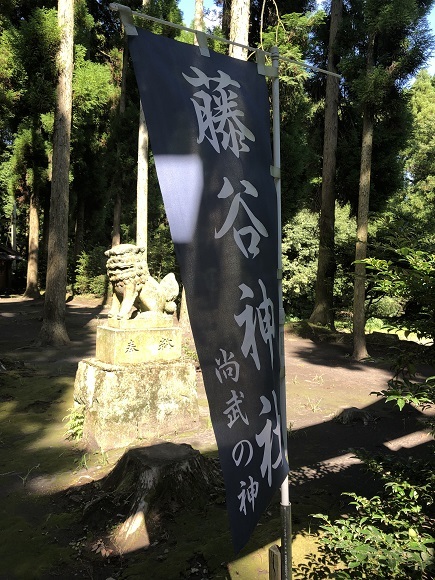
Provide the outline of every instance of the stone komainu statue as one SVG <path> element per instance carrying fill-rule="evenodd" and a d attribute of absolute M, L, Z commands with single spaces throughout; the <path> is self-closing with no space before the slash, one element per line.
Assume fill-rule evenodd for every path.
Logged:
<path fill-rule="evenodd" d="M 150 311 L 172 314 L 176 311 L 175 300 L 179 293 L 179 287 L 173 273 L 169 274 L 159 283 L 150 275 L 147 263 L 145 249 L 131 244 L 122 244 L 109 249 L 104 254 L 108 256 L 107 265 L 107 271 L 109 279 L 113 287 L 113 295 L 112 306 L 108 316 L 125 320 L 129 318 L 134 305 L 140 312 Z"/>

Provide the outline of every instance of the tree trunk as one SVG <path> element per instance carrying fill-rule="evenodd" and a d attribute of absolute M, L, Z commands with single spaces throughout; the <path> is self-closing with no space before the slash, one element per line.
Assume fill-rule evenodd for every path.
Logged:
<path fill-rule="evenodd" d="M 33 154 L 32 171 L 31 190 L 29 202 L 28 241 L 28 253 L 27 274 L 26 289 L 24 295 L 27 298 L 38 298 L 40 294 L 38 287 L 39 259 L 39 228 L 40 224 L 39 215 L 39 197 L 40 175 L 40 169 L 35 158 L 36 153 L 38 146 L 38 139 L 40 131 L 39 126 L 39 120 L 34 116 L 32 130 L 32 144 Z"/>
<path fill-rule="evenodd" d="M 148 447 L 130 449 L 125 453 L 105 480 L 99 482 L 101 486 L 101 495 L 87 504 L 84 514 L 87 524 L 93 527 L 94 521 L 100 538 L 104 528 L 109 531 L 106 541 L 114 552 L 121 555 L 126 552 L 148 547 L 150 543 L 149 536 L 153 534 L 156 523 L 161 528 L 164 514 L 177 511 L 183 507 L 192 510 L 204 507 L 212 498 L 222 495 L 223 491 L 222 475 L 217 461 L 203 456 L 189 445 L 165 442 Z M 104 514 L 109 514 L 110 520 L 104 521 Z M 120 522 L 118 512 L 125 514 Z"/>
<path fill-rule="evenodd" d="M 312 323 L 330 327 L 334 329 L 333 291 L 336 266 L 335 257 L 335 179 L 338 124 L 339 79 L 328 74 L 326 82 L 326 91 L 322 183 L 322 195 L 319 225 L 319 249 L 314 308 L 309 320 Z M 342 0 L 331 0 L 331 20 L 328 53 L 328 71 L 337 73 L 335 44 L 337 32 L 341 22 L 342 14 Z"/>
<path fill-rule="evenodd" d="M 231 12 L 230 33 L 229 40 L 245 45 L 248 45 L 249 26 L 250 8 L 250 2 L 246 0 L 231 0 Z M 248 50 L 231 44 L 229 46 L 229 56 L 243 60 L 247 60 Z"/>
<path fill-rule="evenodd" d="M 52 184 L 51 191 L 49 240 L 46 288 L 43 321 L 39 337 L 39 344 L 59 346 L 70 343 L 65 324 L 65 306 L 67 276 L 68 234 L 69 180 L 71 119 L 72 101 L 73 45 L 74 11 L 74 0 L 58 0 L 58 21 L 62 34 L 58 58 L 59 73 L 53 142 Z"/>
<path fill-rule="evenodd" d="M 359 261 L 367 258 L 368 220 L 371 174 L 372 150 L 374 126 L 374 116 L 370 105 L 366 104 L 363 110 L 363 126 L 359 191 L 357 225 L 357 235 L 355 260 Z M 365 333 L 365 294 L 366 268 L 364 264 L 355 263 L 353 322 L 353 338 L 354 348 L 352 358 L 356 360 L 362 360 L 368 357 Z M 372 72 L 374 64 L 374 43 L 375 37 L 372 33 L 369 38 L 369 43 L 367 57 L 367 75 Z"/>
<path fill-rule="evenodd" d="M 140 103 L 139 131 L 138 136 L 138 158 L 137 181 L 137 221 L 136 244 L 147 249 L 148 221 L 148 169 L 149 139 L 147 127 L 142 106 Z"/>
<path fill-rule="evenodd" d="M 37 196 L 35 189 L 35 178 L 29 202 L 28 239 L 28 252 L 27 275 L 26 289 L 24 295 L 27 298 L 38 298 L 40 294 L 38 287 L 38 264 L 39 242 L 39 218 Z"/>
<path fill-rule="evenodd" d="M 230 36 L 231 9 L 231 0 L 223 0 L 222 7 L 222 33 L 224 38 L 229 38 Z"/>
<path fill-rule="evenodd" d="M 138 158 L 137 181 L 137 206 L 136 219 L 137 223 L 136 244 L 147 249 L 148 227 L 148 178 L 149 166 L 148 162 L 149 152 L 149 139 L 148 130 L 142 106 L 140 102 L 139 128 L 138 137 Z M 144 9 L 148 3 L 148 0 L 143 0 L 142 3 Z M 145 251 L 145 256 L 147 256 L 147 251 Z"/>
<path fill-rule="evenodd" d="M 119 245 L 121 242 L 120 226 L 121 220 L 121 210 L 122 204 L 121 197 L 119 189 L 116 193 L 114 208 L 113 220 L 112 241 L 112 247 Z"/>
<path fill-rule="evenodd" d="M 84 235 L 85 213 L 85 200 L 82 191 L 78 191 L 77 194 L 77 199 L 76 220 L 75 229 L 74 252 L 74 263 L 76 267 L 78 259 L 84 248 Z"/>
<path fill-rule="evenodd" d="M 201 32 L 204 28 L 204 4 L 203 0 L 195 0 L 195 6 L 194 25 L 194 29 L 197 30 L 201 30 Z M 196 45 L 196 37 L 194 41 Z"/>
<path fill-rule="evenodd" d="M 112 247 L 121 244 L 121 233 L 120 229 L 122 204 L 121 195 L 118 188 L 115 198 L 113 219 L 112 238 Z M 122 66 L 121 85 L 119 108 L 120 117 L 124 115 L 126 107 L 126 82 L 128 62 L 128 40 L 125 35 L 124 40 L 123 62 Z M 119 148 L 118 146 L 118 154 L 117 158 L 120 159 Z"/>
<path fill-rule="evenodd" d="M 43 279 L 45 282 L 46 278 L 46 274 L 48 259 L 48 251 L 49 229 L 50 195 L 45 195 L 43 202 L 43 220 L 42 237 L 40 246 L 39 259 L 40 270 L 42 271 Z M 51 160 L 50 163 L 50 176 L 49 178 L 51 182 Z"/>

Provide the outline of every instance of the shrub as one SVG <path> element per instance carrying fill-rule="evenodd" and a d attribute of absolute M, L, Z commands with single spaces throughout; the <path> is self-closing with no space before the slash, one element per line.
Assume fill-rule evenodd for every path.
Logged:
<path fill-rule="evenodd" d="M 354 512 L 333 522 L 324 513 L 313 516 L 321 521 L 319 545 L 320 556 L 310 555 L 308 563 L 300 565 L 296 570 L 297 578 L 320 580 L 327 578 L 336 579 L 366 579 L 428 580 L 435 577 L 433 524 L 435 495 L 435 475 L 433 461 L 425 461 L 408 457 L 405 461 L 389 456 L 372 456 L 358 451 L 357 456 L 362 460 L 369 470 L 381 477 L 383 484 L 383 494 L 368 498 L 351 493 L 344 494 L 352 498 L 350 505 L 354 507 Z M 395 376 L 389 381 L 387 389 L 373 394 L 385 397 L 386 402 L 394 401 L 401 411 L 407 403 L 423 407 L 433 406 L 435 402 L 435 377 L 430 377 L 424 382 L 416 381 L 414 365 L 407 359 L 399 356 Z M 434 437 L 435 426 L 433 421 L 427 425 Z"/>
<path fill-rule="evenodd" d="M 405 334 L 416 333 L 418 338 L 428 338 L 435 342 L 435 254 L 422 251 L 407 247 L 395 249 L 393 260 L 371 258 L 364 260 L 373 284 L 373 291 L 380 295 L 387 296 L 403 304 L 403 314 L 393 319 L 394 324 L 399 328 L 405 330 Z"/>
<path fill-rule="evenodd" d="M 84 251 L 79 256 L 76 269 L 76 278 L 74 286 L 75 293 L 80 294 L 94 294 L 98 296 L 103 296 L 107 290 L 106 265 L 106 258 L 104 255 L 105 247 L 97 246 L 88 253 Z"/>
<path fill-rule="evenodd" d="M 370 457 L 358 452 L 358 457 L 363 460 L 368 469 L 380 475 L 384 482 L 383 492 L 369 499 L 352 493 L 343 494 L 350 497 L 354 511 L 333 522 L 324 514 L 314 515 L 320 521 L 319 556 L 310 555 L 308 563 L 299 565 L 295 577 L 314 580 L 335 579 L 360 579 L 382 580 L 386 579 L 409 580 L 420 580 L 432 578 L 434 571 L 433 551 L 434 538 L 429 533 L 435 486 L 435 479 L 432 463 L 409 459 L 403 462 L 391 457 Z"/>
<path fill-rule="evenodd" d="M 282 249 L 283 277 L 282 282 L 284 306 L 287 314 L 301 318 L 307 318 L 311 313 L 314 304 L 319 240 L 318 215 L 307 209 L 302 209 L 290 221 L 283 226 Z M 341 207 L 337 204 L 336 209 L 335 232 L 335 253 L 337 265 L 334 284 L 334 294 L 336 298 L 336 307 L 341 309 L 350 308 L 353 290 L 353 279 L 351 273 L 351 265 L 354 258 L 354 240 L 356 227 L 355 220 L 350 217 L 350 206 Z"/>

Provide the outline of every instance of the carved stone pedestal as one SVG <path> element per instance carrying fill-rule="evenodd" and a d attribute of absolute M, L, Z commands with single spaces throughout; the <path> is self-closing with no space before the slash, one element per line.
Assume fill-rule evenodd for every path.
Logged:
<path fill-rule="evenodd" d="M 106 251 L 108 276 L 113 286 L 112 306 L 106 322 L 97 328 L 96 359 L 84 359 L 79 364 L 75 379 L 74 396 L 75 405 L 84 408 L 83 439 L 88 448 L 106 450 L 139 444 L 141 440 L 153 440 L 159 437 L 194 428 L 199 416 L 196 385 L 195 365 L 181 360 L 181 330 L 173 326 L 174 316 L 179 287 L 174 274 L 168 274 L 159 282 L 150 276 L 146 259 L 146 248 L 122 243 Z"/>
<path fill-rule="evenodd" d="M 174 361 L 181 358 L 181 330 L 172 326 L 172 318 L 164 315 L 159 317 L 156 313 L 148 313 L 155 315 L 150 318 L 138 318 L 131 320 L 118 321 L 109 319 L 106 324 L 97 327 L 96 358 L 103 362 L 111 364 L 124 364 L 129 365 L 160 361 Z"/>
<path fill-rule="evenodd" d="M 84 425 L 84 441 L 88 448 L 105 450 L 124 447 L 138 442 L 142 439 L 154 439 L 161 436 L 194 429 L 198 420 L 198 409 L 195 366 L 191 363 L 182 361 L 152 362 L 137 364 L 109 364 L 96 359 L 85 359 L 79 363 L 75 381 L 74 394 L 75 404 L 83 406 L 85 418 Z"/>

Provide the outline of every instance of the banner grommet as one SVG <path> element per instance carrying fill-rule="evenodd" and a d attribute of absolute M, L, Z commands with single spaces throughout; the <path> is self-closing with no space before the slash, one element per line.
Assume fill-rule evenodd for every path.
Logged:
<path fill-rule="evenodd" d="M 138 34 L 136 27 L 134 24 L 132 10 L 128 7 L 117 4 L 117 10 L 119 11 L 122 23 L 125 29 L 125 33 L 129 36 L 137 36 Z"/>
<path fill-rule="evenodd" d="M 203 32 L 198 30 L 194 32 L 196 33 L 195 34 L 198 45 L 199 46 L 201 55 L 206 57 L 210 57 L 210 54 L 207 42 L 207 35 Z"/>

